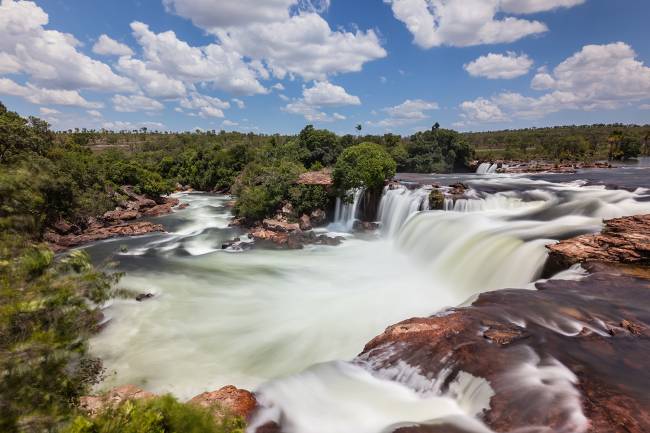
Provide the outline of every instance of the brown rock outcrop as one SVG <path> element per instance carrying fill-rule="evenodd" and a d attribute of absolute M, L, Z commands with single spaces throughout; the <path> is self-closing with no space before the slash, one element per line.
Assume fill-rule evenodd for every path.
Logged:
<path fill-rule="evenodd" d="M 451 310 L 434 317 L 411 319 L 390 327 L 367 345 L 357 360 L 378 370 L 388 371 L 406 363 L 427 378 L 441 377 L 443 392 L 462 371 L 487 380 L 495 393 L 483 421 L 496 432 L 529 431 L 577 431 L 595 433 L 625 432 L 638 433 L 650 431 L 650 376 L 646 363 L 650 356 L 650 281 L 609 271 L 596 273 L 580 281 L 550 281 L 536 285 L 539 290 L 504 290 L 482 294 L 470 307 Z M 414 433 L 456 431 L 451 427 L 414 426 L 402 431 Z"/>
<path fill-rule="evenodd" d="M 147 399 L 155 397 L 155 394 L 146 391 L 134 385 L 125 385 L 113 389 L 107 392 L 106 394 L 97 396 L 85 396 L 80 398 L 80 408 L 92 416 L 94 416 L 107 409 L 115 407 L 128 400 L 132 400 Z"/>
<path fill-rule="evenodd" d="M 164 226 L 150 222 L 135 222 L 133 223 L 124 223 L 116 225 L 108 226 L 91 227 L 80 234 L 59 235 L 52 231 L 46 232 L 44 239 L 55 252 L 59 252 L 88 243 L 116 237 L 135 236 L 158 232 L 164 232 Z"/>
<path fill-rule="evenodd" d="M 613 219 L 605 221 L 605 226 L 600 234 L 578 236 L 552 245 L 547 246 L 549 253 L 549 268 L 554 269 L 566 268 L 576 263 L 593 262 L 597 261 L 615 263 L 650 264 L 650 214 Z"/>
<path fill-rule="evenodd" d="M 262 225 L 264 229 L 275 232 L 286 233 L 298 231 L 300 230 L 299 223 L 290 223 L 282 221 L 275 219 L 264 219 Z"/>
<path fill-rule="evenodd" d="M 312 171 L 301 174 L 298 179 L 297 183 L 305 185 L 316 185 L 329 186 L 333 185 L 332 173 L 330 169 L 324 169 L 319 171 Z"/>
<path fill-rule="evenodd" d="M 257 403 L 255 397 L 251 392 L 231 386 L 226 386 L 216 391 L 203 393 L 192 398 L 188 403 L 195 404 L 202 407 L 212 408 L 214 417 L 218 419 L 229 413 L 248 419 L 256 407 Z"/>

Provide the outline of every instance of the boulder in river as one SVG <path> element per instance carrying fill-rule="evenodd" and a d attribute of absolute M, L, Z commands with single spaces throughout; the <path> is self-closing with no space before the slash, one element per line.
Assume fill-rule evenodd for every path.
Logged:
<path fill-rule="evenodd" d="M 647 361 L 650 357 L 650 281 L 622 274 L 609 267 L 578 281 L 553 280 L 537 284 L 538 290 L 503 290 L 484 293 L 469 307 L 450 310 L 432 317 L 410 319 L 387 328 L 385 332 L 367 344 L 358 361 L 383 374 L 402 371 L 405 365 L 424 381 L 436 381 L 442 392 L 447 392 L 451 383 L 465 373 L 487 380 L 493 391 L 488 410 L 482 416 L 484 422 L 496 432 L 533 431 L 600 433 L 618 432 L 639 433 L 650 431 L 650 376 L 647 371 Z M 417 433 L 463 430 L 437 429 L 422 425 L 399 431 Z"/>
<path fill-rule="evenodd" d="M 577 263 L 592 262 L 596 261 L 613 263 L 650 264 L 650 214 L 612 219 L 605 221 L 605 226 L 600 234 L 578 236 L 547 247 L 549 251 L 549 260 L 548 267 L 551 272 L 558 269 L 566 268 Z"/>
<path fill-rule="evenodd" d="M 188 403 L 195 404 L 199 406 L 212 408 L 213 414 L 218 420 L 229 413 L 248 419 L 256 407 L 257 403 L 254 395 L 248 391 L 231 385 L 212 392 L 205 392 L 192 398 Z"/>

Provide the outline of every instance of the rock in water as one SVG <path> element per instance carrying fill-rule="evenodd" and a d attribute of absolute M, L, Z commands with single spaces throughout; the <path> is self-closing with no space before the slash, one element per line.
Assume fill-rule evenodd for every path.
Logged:
<path fill-rule="evenodd" d="M 484 414 L 484 422 L 497 432 L 510 432 L 535 426 L 539 431 L 597 433 L 621 432 L 636 433 L 650 432 L 650 378 L 647 362 L 650 357 L 650 281 L 620 274 L 610 269 L 599 272 L 579 281 L 550 281 L 538 284 L 538 290 L 506 290 L 484 293 L 470 307 L 453 309 L 434 317 L 411 319 L 390 327 L 366 346 L 358 360 L 381 372 L 400 371 L 400 366 L 406 365 L 418 372 L 423 381 L 442 377 L 442 392 L 463 372 L 487 379 L 495 393 L 490 402 L 490 410 Z M 413 432 L 455 431 L 430 429 L 423 426 L 400 431 Z"/>
<path fill-rule="evenodd" d="M 92 416 L 96 416 L 101 412 L 107 409 L 115 407 L 128 400 L 132 400 L 147 399 L 155 397 L 155 394 L 146 391 L 134 385 L 125 385 L 113 389 L 107 392 L 106 394 L 98 396 L 85 396 L 80 398 L 80 408 Z"/>
<path fill-rule="evenodd" d="M 549 252 L 549 266 L 552 270 L 566 268 L 576 263 L 593 262 L 597 261 L 613 263 L 614 262 L 636 264 L 650 264 L 650 214 L 613 219 L 605 221 L 605 226 L 600 234 L 579 236 L 548 246 Z"/>

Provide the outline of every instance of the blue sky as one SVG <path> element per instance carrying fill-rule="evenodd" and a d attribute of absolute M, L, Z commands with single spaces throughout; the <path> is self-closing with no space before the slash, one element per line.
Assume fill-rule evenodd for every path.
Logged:
<path fill-rule="evenodd" d="M 446 127 L 464 130 L 483 130 L 577 123 L 650 123 L 650 25 L 650 3 L 646 0 L 308 0 L 122 0 L 118 1 L 64 0 L 18 1 L 0 0 L 0 100 L 14 110 L 43 117 L 59 130 L 77 127 L 117 129 L 141 128 L 179 130 L 205 129 L 295 133 L 308 123 L 349 134 L 360 123 L 368 133 L 392 132 L 408 134 L 437 122 Z"/>

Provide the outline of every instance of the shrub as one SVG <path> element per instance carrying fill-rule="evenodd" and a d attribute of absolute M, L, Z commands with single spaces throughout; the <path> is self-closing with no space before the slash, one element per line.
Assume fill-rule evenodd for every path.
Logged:
<path fill-rule="evenodd" d="M 373 191 L 381 190 L 384 184 L 385 180 L 392 178 L 395 174 L 396 170 L 396 163 L 388 153 L 378 144 L 365 142 L 348 148 L 339 156 L 333 171 L 333 175 L 335 186 L 340 192 L 346 192 L 350 190 L 363 187 Z"/>
<path fill-rule="evenodd" d="M 28 244 L 22 238 L 4 234 L 0 240 L 0 372 L 0 431 L 9 433 L 19 431 L 48 431 L 67 419 L 73 410 L 77 399 L 89 391 L 90 386 L 98 381 L 102 372 L 101 362 L 88 354 L 86 340 L 97 328 L 98 321 L 101 316 L 94 306 L 105 301 L 114 294 L 112 287 L 120 275 L 108 275 L 93 268 L 85 251 L 76 251 L 58 260 L 48 249 Z"/>
<path fill-rule="evenodd" d="M 327 209 L 330 200 L 330 196 L 325 187 L 318 185 L 297 185 L 289 189 L 289 199 L 297 215 L 308 214 L 317 209 Z"/>
<path fill-rule="evenodd" d="M 193 405 L 180 403 L 171 396 L 164 396 L 146 400 L 128 401 L 123 403 L 117 407 L 106 410 L 94 418 L 79 415 L 62 433 L 244 433 L 245 423 L 241 417 L 227 416 L 219 421 L 215 420 L 209 409 L 203 408 Z"/>

